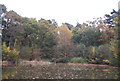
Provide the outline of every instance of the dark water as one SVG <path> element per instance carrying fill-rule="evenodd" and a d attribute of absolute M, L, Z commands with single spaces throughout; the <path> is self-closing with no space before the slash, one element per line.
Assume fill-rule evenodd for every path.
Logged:
<path fill-rule="evenodd" d="M 119 71 L 118 69 L 120 68 L 108 66 L 91 66 L 75 65 L 59 64 L 49 64 L 47 65 L 38 65 L 34 66 L 28 65 L 10 66 L 3 66 L 2 78 L 5 79 L 118 79 L 119 77 Z"/>

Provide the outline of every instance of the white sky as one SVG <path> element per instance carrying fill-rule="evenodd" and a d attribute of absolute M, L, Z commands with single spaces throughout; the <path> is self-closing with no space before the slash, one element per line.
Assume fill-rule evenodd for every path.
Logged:
<path fill-rule="evenodd" d="M 14 10 L 16 12 L 20 15 L 24 17 L 35 18 L 39 19 L 43 18 L 48 19 L 54 19 L 58 22 L 59 26 L 63 21 L 63 23 L 67 22 L 74 25 L 75 26 L 77 22 L 82 23 L 88 20 L 92 20 L 94 18 L 101 17 L 105 15 L 103 14 L 109 14 L 112 10 L 113 9 L 118 10 L 118 3 L 120 0 L 0 0 L 0 4 L 4 4 L 7 8 L 8 12 L 10 10 Z"/>

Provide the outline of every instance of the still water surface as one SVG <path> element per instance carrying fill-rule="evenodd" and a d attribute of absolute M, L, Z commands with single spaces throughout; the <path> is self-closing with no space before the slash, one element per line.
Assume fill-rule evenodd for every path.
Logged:
<path fill-rule="evenodd" d="M 97 66 L 87 65 L 83 65 L 75 64 L 77 65 L 71 64 L 49 64 L 45 65 L 34 65 L 36 66 L 26 65 L 10 66 L 3 66 L 3 70 L 2 75 L 3 79 L 118 79 L 119 77 L 119 69 L 118 67 L 106 66 Z"/>

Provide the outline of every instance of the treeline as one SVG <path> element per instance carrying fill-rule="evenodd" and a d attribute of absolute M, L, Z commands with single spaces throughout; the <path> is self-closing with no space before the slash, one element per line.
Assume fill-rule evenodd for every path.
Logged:
<path fill-rule="evenodd" d="M 52 62 L 58 62 L 69 63 L 67 62 L 76 63 L 87 63 L 102 64 L 106 64 L 119 66 L 120 64 L 119 60 L 120 58 L 118 47 L 118 43 L 119 41 L 118 36 L 119 30 L 118 32 L 119 24 L 118 20 L 119 18 L 119 11 L 112 10 L 111 14 L 106 14 L 104 19 L 102 18 L 97 18 L 92 21 L 88 21 L 82 24 L 78 23 L 75 27 L 72 25 L 68 23 L 64 23 L 60 26 L 58 26 L 56 21 L 54 20 L 48 20 L 44 19 L 36 20 L 35 18 L 31 18 L 23 17 L 15 13 L 17 12 L 4 10 L 5 15 L 2 20 L 2 24 L 3 28 L 2 33 L 2 47 L 3 45 L 2 52 L 3 60 L 11 61 L 26 60 L 33 60 L 48 59 Z"/>

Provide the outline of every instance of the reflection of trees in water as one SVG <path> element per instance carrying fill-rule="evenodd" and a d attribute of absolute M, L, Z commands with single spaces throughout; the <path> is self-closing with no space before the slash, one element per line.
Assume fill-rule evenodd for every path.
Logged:
<path fill-rule="evenodd" d="M 17 68 L 15 67 L 8 67 L 3 69 L 2 70 L 2 78 L 5 79 L 9 79 L 16 76 L 17 72 Z"/>
<path fill-rule="evenodd" d="M 77 71 L 82 73 L 81 76 L 82 77 L 86 79 L 117 79 L 118 77 L 118 72 L 117 68 L 107 67 L 99 66 L 101 67 L 97 66 L 85 66 L 87 67 L 83 66 L 76 66 L 78 67 L 74 66 L 70 68 L 73 69 L 71 70 Z"/>
<path fill-rule="evenodd" d="M 118 80 L 120 80 L 120 68 L 118 68 L 118 72 L 117 77 L 118 75 Z"/>
<path fill-rule="evenodd" d="M 68 79 L 72 78 L 75 79 L 115 79 L 119 78 L 120 80 L 120 77 L 117 75 L 120 75 L 120 72 L 118 72 L 118 68 L 111 67 L 109 66 L 110 67 L 106 66 L 108 67 L 100 66 L 92 66 L 86 65 L 88 66 L 80 65 L 70 65 L 64 64 L 66 65 L 62 64 L 52 64 L 48 65 L 40 65 L 32 67 L 31 67 L 28 65 L 16 67 L 4 67 L 3 72 L 3 79 L 30 79 L 34 78 L 39 79 L 37 78 L 44 79 L 61 79 L 59 78 Z"/>

